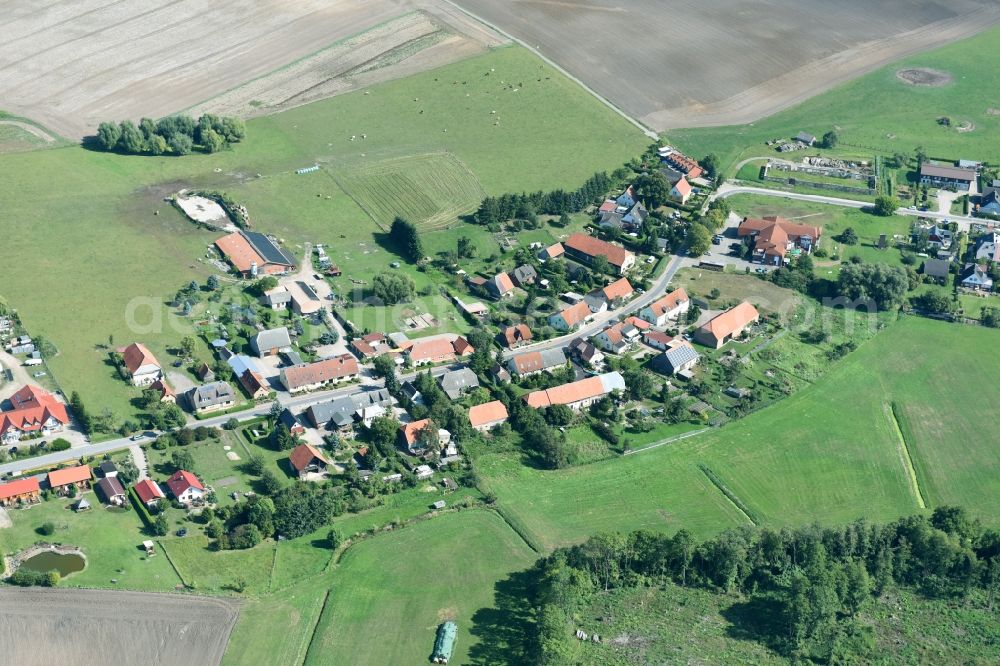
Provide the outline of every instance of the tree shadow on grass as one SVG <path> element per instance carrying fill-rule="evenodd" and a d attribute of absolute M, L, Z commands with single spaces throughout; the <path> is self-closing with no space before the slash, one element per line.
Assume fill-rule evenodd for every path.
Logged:
<path fill-rule="evenodd" d="M 728 637 L 738 640 L 760 643 L 781 654 L 786 647 L 787 629 L 782 620 L 780 602 L 771 596 L 758 595 L 745 602 L 734 603 L 719 613 L 731 624 L 727 629 Z"/>
<path fill-rule="evenodd" d="M 469 663 L 477 666 L 514 665 L 537 663 L 538 648 L 536 642 L 532 610 L 535 604 L 534 598 L 540 573 L 533 567 L 525 571 L 515 572 L 495 584 L 495 607 L 478 609 L 473 615 L 470 633 L 479 640 L 469 651 Z"/>

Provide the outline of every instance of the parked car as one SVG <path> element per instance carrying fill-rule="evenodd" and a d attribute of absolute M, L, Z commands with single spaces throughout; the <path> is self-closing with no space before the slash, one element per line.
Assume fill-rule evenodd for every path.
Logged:
<path fill-rule="evenodd" d="M 187 528 L 182 528 L 178 530 L 175 533 L 177 537 L 182 537 L 186 536 L 187 532 Z"/>
<path fill-rule="evenodd" d="M 33 373 L 32 377 L 39 378 L 48 374 L 44 371 L 40 371 Z"/>

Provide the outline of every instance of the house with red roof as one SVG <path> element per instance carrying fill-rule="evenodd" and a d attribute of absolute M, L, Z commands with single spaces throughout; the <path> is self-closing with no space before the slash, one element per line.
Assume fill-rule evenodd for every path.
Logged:
<path fill-rule="evenodd" d="M 751 262 L 780 266 L 787 263 L 786 255 L 791 251 L 797 249 L 808 254 L 818 245 L 822 231 L 820 227 L 792 222 L 778 216 L 768 216 L 761 219 L 745 217 L 737 229 L 738 236 L 752 247 Z"/>
<path fill-rule="evenodd" d="M 586 295 L 585 300 L 593 313 L 599 313 L 609 309 L 613 309 L 626 301 L 634 292 L 634 291 L 628 279 L 623 277 L 602 288 L 596 289 Z"/>
<path fill-rule="evenodd" d="M 638 340 L 640 333 L 639 329 L 633 325 L 623 321 L 612 325 L 604 329 L 593 338 L 595 344 L 600 348 L 611 353 L 620 354 L 626 351 Z"/>
<path fill-rule="evenodd" d="M 291 466 L 297 473 L 300 479 L 306 478 L 310 475 L 320 475 L 325 473 L 328 465 L 330 461 L 317 448 L 309 444 L 301 444 L 292 450 L 289 456 L 289 461 Z"/>
<path fill-rule="evenodd" d="M 282 385 L 291 393 L 316 390 L 332 384 L 336 384 L 358 378 L 360 374 L 360 368 L 357 360 L 353 355 L 347 354 L 337 356 L 312 363 L 301 364 L 281 369 L 280 378 Z"/>
<path fill-rule="evenodd" d="M 429 419 L 422 419 L 401 425 L 399 432 L 400 445 L 408 452 L 415 455 L 424 453 L 427 449 L 429 440 L 432 446 L 434 442 L 438 441 L 438 433 L 436 429 L 432 432 L 425 432 L 429 428 L 433 429 L 433 425 Z"/>
<path fill-rule="evenodd" d="M 559 331 L 565 332 L 574 330 L 592 316 L 593 314 L 586 301 L 581 301 L 566 308 L 558 313 L 551 315 L 548 319 L 549 325 Z"/>
<path fill-rule="evenodd" d="M 178 502 L 187 506 L 203 499 L 206 493 L 206 489 L 194 474 L 185 470 L 178 470 L 167 480 L 166 484 L 172 494 Z"/>
<path fill-rule="evenodd" d="M 147 386 L 163 378 L 161 365 L 147 347 L 141 343 L 133 343 L 128 346 L 117 350 L 121 354 L 123 366 L 133 385 L 138 386 Z"/>
<path fill-rule="evenodd" d="M 536 409 L 549 407 L 553 405 L 566 405 L 572 409 L 577 410 L 587 407 L 616 390 L 624 392 L 626 388 L 623 376 L 617 372 L 611 372 L 600 375 L 590 377 L 544 390 L 535 391 L 524 396 L 526 401 L 529 406 Z"/>
<path fill-rule="evenodd" d="M 575 259 L 589 265 L 598 256 L 603 256 L 620 276 L 634 266 L 636 259 L 635 255 L 624 248 L 583 233 L 574 233 L 563 243 L 566 253 Z"/>
<path fill-rule="evenodd" d="M 498 338 L 501 344 L 509 349 L 514 349 L 527 344 L 532 340 L 532 334 L 528 326 L 522 323 L 504 328 L 500 331 Z"/>
<path fill-rule="evenodd" d="M 759 319 L 759 313 L 753 305 L 746 301 L 716 316 L 695 331 L 693 337 L 695 341 L 703 345 L 717 349 L 722 347 L 726 342 L 739 337 L 748 326 Z"/>
<path fill-rule="evenodd" d="M 654 326 L 664 326 L 671 320 L 675 320 L 690 309 L 690 300 L 684 288 L 679 288 L 648 305 L 639 311 L 638 316 Z"/>
<path fill-rule="evenodd" d="M 500 401 L 494 401 L 483 404 L 474 406 L 469 409 L 469 419 L 472 427 L 478 431 L 487 431 L 505 422 L 508 418 L 508 411 L 504 404 Z"/>
<path fill-rule="evenodd" d="M 540 260 L 545 261 L 558 258 L 564 255 L 565 250 L 562 244 L 558 242 L 540 250 L 537 255 Z"/>
<path fill-rule="evenodd" d="M 692 192 L 692 187 L 685 177 L 682 175 L 672 187 L 670 193 L 671 198 L 683 204 L 686 204 Z"/>
<path fill-rule="evenodd" d="M 410 347 L 404 352 L 414 366 L 451 361 L 458 357 L 471 355 L 475 350 L 465 338 L 459 336 L 452 340 L 442 337 L 426 340 L 414 341 Z"/>
<path fill-rule="evenodd" d="M 31 503 L 38 502 L 40 498 L 40 486 L 37 477 L 28 477 L 0 485 L 0 506 L 8 506 L 20 503 Z"/>
<path fill-rule="evenodd" d="M 238 273 L 245 277 L 286 274 L 296 267 L 295 259 L 266 235 L 261 233 L 239 230 L 217 240 L 215 244 L 218 249 Z"/>
<path fill-rule="evenodd" d="M 486 282 L 485 287 L 490 296 L 498 300 L 513 296 L 514 292 L 515 286 L 509 274 L 505 272 L 501 272 Z"/>
<path fill-rule="evenodd" d="M 26 436 L 45 435 L 62 431 L 70 422 L 67 406 L 57 400 L 55 396 L 36 386 L 26 385 L 10 397 L 13 409 L 0 413 L 0 443 L 9 444 L 17 442 Z"/>
<path fill-rule="evenodd" d="M 93 477 L 91 468 L 86 465 L 81 465 L 72 467 L 50 471 L 47 476 L 48 484 L 52 490 L 61 495 L 66 494 L 71 486 L 76 486 L 81 490 L 89 488 Z"/>
<path fill-rule="evenodd" d="M 147 508 L 151 508 L 157 505 L 161 499 L 165 499 L 165 495 L 159 485 L 150 479 L 144 479 L 137 482 L 133 487 L 138 498 Z"/>
<path fill-rule="evenodd" d="M 175 392 L 164 379 L 158 379 L 149 386 L 160 393 L 160 402 L 167 403 L 176 404 L 176 394 Z"/>

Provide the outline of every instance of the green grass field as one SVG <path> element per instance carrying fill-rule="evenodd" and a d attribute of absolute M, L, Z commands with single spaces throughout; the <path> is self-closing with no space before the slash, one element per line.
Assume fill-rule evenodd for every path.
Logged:
<path fill-rule="evenodd" d="M 34 505 L 30 509 L 10 512 L 13 527 L 0 530 L 0 554 L 14 554 L 38 542 L 59 543 L 79 547 L 86 556 L 88 561 L 85 569 L 64 579 L 60 585 L 66 587 L 109 588 L 159 592 L 170 591 L 181 583 L 162 551 L 153 557 L 147 558 L 140 544 L 145 539 L 151 538 L 142 533 L 142 521 L 134 511 L 112 510 L 105 509 L 93 492 L 87 492 L 85 496 L 94 508 L 78 514 L 70 509 L 71 500 L 53 499 Z M 54 523 L 56 530 L 52 536 L 42 536 L 35 531 L 46 522 Z"/>
<path fill-rule="evenodd" d="M 297 255 L 305 241 L 329 244 L 331 258 L 354 276 L 368 280 L 396 258 L 376 244 L 377 225 L 337 184 L 338 169 L 377 169 L 388 158 L 447 154 L 432 173 L 455 177 L 460 164 L 469 167 L 461 183 L 441 183 L 433 192 L 410 191 L 411 200 L 399 202 L 402 211 L 435 209 L 431 216 L 472 208 L 476 181 L 486 193 L 576 187 L 595 171 L 614 168 L 643 150 L 648 139 L 606 107 L 521 48 L 503 48 L 457 64 L 248 122 L 248 140 L 220 153 L 182 157 L 122 156 L 69 147 L 1 155 L 5 270 L 1 296 L 18 309 L 32 334 L 50 338 L 61 351 L 49 364 L 66 391 L 78 390 L 92 411 L 110 407 L 120 419 L 135 411 L 130 402 L 139 393 L 117 379 L 105 359 L 109 334 L 118 346 L 136 340 L 145 342 L 164 364 L 173 360 L 165 351 L 191 332 L 190 322 L 173 315 L 163 303 L 191 279 L 204 283 L 213 269 L 201 259 L 218 234 L 198 230 L 162 199 L 184 187 L 223 189 L 248 207 L 254 227 L 280 236 Z M 295 168 L 323 163 L 320 172 L 299 176 Z M 419 173 L 410 180 L 420 189 L 433 174 Z"/>
<path fill-rule="evenodd" d="M 342 663 L 347 654 L 352 664 L 417 664 L 427 662 L 438 624 L 447 619 L 455 620 L 459 628 L 453 663 L 468 663 L 475 640 L 472 630 L 478 620 L 477 611 L 494 606 L 494 585 L 508 573 L 528 567 L 537 557 L 497 515 L 485 511 L 466 511 L 410 526 L 397 533 L 362 543 L 347 550 L 331 579 L 332 589 L 305 663 L 309 665 Z"/>
<path fill-rule="evenodd" d="M 997 450 L 981 433 L 989 430 L 989 402 L 998 397 L 991 385 L 969 379 L 991 375 L 998 363 L 984 352 L 1000 341 L 1000 332 L 907 317 L 886 329 L 807 388 L 774 405 L 719 430 L 629 457 L 553 472 L 525 468 L 505 456 L 485 456 L 478 466 L 504 513 L 535 542 L 548 548 L 576 541 L 601 530 L 660 529 L 670 532 L 682 526 L 698 534 L 710 534 L 746 520 L 708 481 L 698 464 L 707 465 L 740 499 L 768 524 L 841 523 L 863 516 L 876 520 L 890 519 L 919 510 L 917 500 L 910 488 L 890 410 L 891 402 L 904 405 L 904 432 L 928 508 L 945 503 L 961 503 L 989 524 L 995 523 L 1000 501 L 1000 483 L 996 478 Z"/>
<path fill-rule="evenodd" d="M 811 99 L 795 107 L 749 125 L 702 129 L 675 130 L 669 133 L 669 140 L 696 157 L 716 152 L 726 170 L 745 158 L 778 154 L 763 142 L 770 139 L 791 137 L 804 130 L 819 137 L 832 128 L 838 130 L 840 142 L 835 154 L 912 152 L 918 146 L 923 146 L 930 156 L 953 160 L 961 158 L 996 162 L 1000 155 L 1000 121 L 992 71 L 982 66 L 983 61 L 1000 53 L 1000 29 L 994 28 L 975 37 L 897 62 Z M 928 67 L 949 73 L 954 79 L 942 87 L 922 87 L 910 85 L 897 78 L 896 71 L 913 67 Z M 936 121 L 941 115 L 952 118 L 952 127 L 941 127 Z M 962 122 L 971 122 L 976 129 L 965 132 L 955 130 Z"/>
<path fill-rule="evenodd" d="M 388 229 L 395 217 L 399 216 L 409 220 L 425 231 L 433 231 L 454 222 L 458 216 L 472 212 L 477 209 L 485 194 L 477 178 L 465 165 L 452 155 L 439 153 L 414 155 L 364 164 L 355 169 L 339 169 L 338 182 L 343 190 L 383 229 Z"/>

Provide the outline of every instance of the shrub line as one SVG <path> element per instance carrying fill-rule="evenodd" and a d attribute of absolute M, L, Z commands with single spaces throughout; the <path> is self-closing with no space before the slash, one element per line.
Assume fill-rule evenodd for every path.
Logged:
<path fill-rule="evenodd" d="M 716 488 L 742 513 L 752 525 L 759 526 L 762 522 L 759 516 L 751 509 L 737 496 L 726 485 L 716 473 L 703 463 L 698 463 L 699 468 Z"/>

